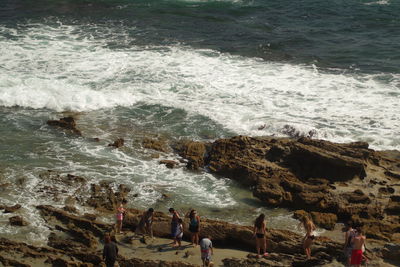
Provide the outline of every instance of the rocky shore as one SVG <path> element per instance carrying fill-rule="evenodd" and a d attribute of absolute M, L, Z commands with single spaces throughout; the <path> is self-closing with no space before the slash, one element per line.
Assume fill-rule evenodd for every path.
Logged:
<path fill-rule="evenodd" d="M 373 240 L 375 245 L 367 250 L 367 255 L 370 260 L 369 266 L 395 266 L 400 264 L 400 151 L 375 151 L 368 148 L 368 144 L 361 142 L 341 144 L 301 137 L 293 139 L 285 138 L 237 136 L 212 142 L 200 142 L 188 140 L 163 140 L 147 138 L 143 140 L 143 148 L 159 153 L 155 158 L 167 168 L 178 168 L 183 164 L 192 171 L 205 171 L 233 179 L 246 186 L 267 206 L 287 208 L 293 212 L 293 217 L 310 216 L 318 226 L 330 230 L 339 224 L 350 220 L 364 226 L 368 240 Z M 36 246 L 0 237 L 0 262 L 6 266 L 101 266 L 102 239 L 105 233 L 114 234 L 114 224 L 100 219 L 113 213 L 118 203 L 125 202 L 134 207 L 128 196 L 130 189 L 121 183 L 116 190 L 106 181 L 89 184 L 86 178 L 70 174 L 64 175 L 50 170 L 42 173 L 43 186 L 39 189 L 42 194 L 51 195 L 56 199 L 64 192 L 56 186 L 61 184 L 64 191 L 74 184 L 83 185 L 75 193 L 75 198 L 58 206 L 40 205 L 36 206 L 51 232 L 45 245 Z M 261 259 L 254 258 L 254 242 L 250 226 L 237 225 L 205 218 L 202 222 L 202 233 L 210 234 L 216 247 L 222 249 L 217 264 L 222 266 L 339 266 L 343 261 L 342 244 L 323 236 L 318 237 L 312 248 L 313 258 L 307 261 L 303 254 L 300 234 L 286 230 L 268 229 L 268 245 L 269 257 Z M 199 253 L 188 247 L 178 251 L 168 249 L 163 244 L 169 236 L 169 215 L 156 211 L 153 229 L 156 240 L 137 239 L 133 234 L 143 210 L 129 209 L 124 221 L 124 235 L 116 235 L 116 240 L 122 249 L 118 261 L 120 266 L 197 266 L 200 262 Z M 83 136 L 72 118 L 64 118 L 59 121 L 51 121 L 48 125 L 63 128 L 76 135 Z M 17 213 L 8 222 L 18 228 L 30 223 L 17 214 L 21 206 L 0 206 L 6 213 Z M 127 144 L 121 138 L 109 145 L 116 149 Z M 80 211 L 77 205 L 95 210 L 93 214 Z M 163 156 L 174 154 L 176 161 Z"/>

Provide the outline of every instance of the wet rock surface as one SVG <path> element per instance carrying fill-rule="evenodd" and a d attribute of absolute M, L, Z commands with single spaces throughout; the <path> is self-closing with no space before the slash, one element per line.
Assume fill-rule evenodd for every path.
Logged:
<path fill-rule="evenodd" d="M 58 120 L 48 120 L 47 123 L 50 126 L 57 127 L 68 131 L 79 136 L 83 136 L 82 135 L 81 131 L 77 128 L 76 122 L 74 118 L 70 116 L 71 117 L 65 117 L 61 118 Z"/>
<path fill-rule="evenodd" d="M 393 152 L 379 152 L 369 149 L 367 143 L 336 144 L 330 142 L 305 138 L 293 139 L 237 136 L 208 143 L 186 141 L 175 144 L 173 148 L 179 156 L 184 158 L 187 168 L 193 170 L 206 170 L 235 180 L 250 187 L 254 194 L 266 205 L 274 207 L 285 207 L 296 210 L 295 217 L 310 216 L 316 224 L 327 229 L 333 229 L 336 223 L 350 220 L 363 225 L 368 237 L 386 242 L 382 247 L 366 250 L 372 266 L 380 266 L 382 256 L 398 264 L 398 246 L 400 239 L 400 212 L 399 179 L 395 174 L 399 172 L 400 156 Z M 0 262 L 7 266 L 29 266 L 32 261 L 38 266 L 102 266 L 101 251 L 104 234 L 108 233 L 114 236 L 114 223 L 98 221 L 105 216 L 113 216 L 118 203 L 128 203 L 130 188 L 122 184 L 117 186 L 109 181 L 88 182 L 87 178 L 48 170 L 40 174 L 35 190 L 62 202 L 61 208 L 42 204 L 36 207 L 51 232 L 45 245 L 37 246 L 0 238 Z M 316 239 L 312 249 L 314 258 L 305 260 L 301 244 L 303 236 L 287 230 L 268 229 L 267 240 L 269 256 L 258 260 L 252 253 L 246 258 L 228 258 L 223 260 L 223 266 L 334 266 L 338 262 L 343 262 L 342 244 L 321 236 Z M 254 251 L 254 240 L 251 227 L 203 218 L 201 235 L 208 234 L 212 237 L 215 246 Z M 148 260 L 122 253 L 118 259 L 120 266 L 195 266 L 183 261 Z M 170 237 L 170 215 L 155 211 L 153 228 L 155 237 Z M 143 211 L 129 208 L 123 223 L 123 231 L 133 235 Z M 149 139 L 143 142 L 144 147 L 164 152 L 171 151 L 166 143 L 155 139 Z M 128 246 L 132 243 L 128 236 L 118 239 L 118 244 Z M 13 216 L 16 225 L 24 225 L 25 221 L 19 216 Z M 19 205 L 0 207 L 18 213 Z M 77 206 L 91 209 L 94 213 L 82 212 Z M 187 241 L 190 234 L 185 227 L 184 237 Z M 182 251 L 182 257 L 190 256 Z"/>
<path fill-rule="evenodd" d="M 212 172 L 235 180 L 252 188 L 254 195 L 264 202 L 267 206 L 306 210 L 318 225 L 327 229 L 332 229 L 336 222 L 345 222 L 352 220 L 364 226 L 368 236 L 383 240 L 393 240 L 392 236 L 400 231 L 399 218 L 399 202 L 394 194 L 399 191 L 399 180 L 393 173 L 397 173 L 400 160 L 397 154 L 392 152 L 370 150 L 366 142 L 358 142 L 346 144 L 339 144 L 321 140 L 314 140 L 303 137 L 296 139 L 261 137 L 236 136 L 228 139 L 219 139 L 212 143 L 205 143 L 206 153 L 202 151 L 196 155 L 203 160 L 196 159 L 197 167 L 202 167 Z M 188 150 L 192 143 L 188 142 L 175 150 L 183 157 L 193 161 L 193 157 L 182 152 Z"/>

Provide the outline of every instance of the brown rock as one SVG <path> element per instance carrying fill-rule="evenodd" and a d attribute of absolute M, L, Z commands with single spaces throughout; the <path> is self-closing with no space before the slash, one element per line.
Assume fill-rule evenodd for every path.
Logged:
<path fill-rule="evenodd" d="M 160 159 L 159 164 L 163 164 L 167 166 L 166 167 L 171 169 L 175 167 L 175 166 L 179 164 L 178 162 L 171 160 L 161 160 Z"/>
<path fill-rule="evenodd" d="M 9 223 L 14 226 L 25 226 L 29 224 L 20 216 L 14 216 L 9 218 Z"/>
<path fill-rule="evenodd" d="M 311 217 L 315 224 L 319 226 L 329 230 L 333 230 L 337 221 L 337 215 L 332 213 L 325 213 L 315 212 L 311 212 Z"/>
<path fill-rule="evenodd" d="M 170 151 L 165 141 L 164 140 L 160 140 L 148 138 L 144 138 L 143 142 L 142 143 L 143 147 L 146 148 L 155 150 L 167 153 Z"/>
<path fill-rule="evenodd" d="M 77 135 L 82 136 L 82 135 L 81 131 L 76 128 L 76 123 L 74 118 L 72 117 L 65 117 L 58 120 L 48 120 L 47 123 L 48 125 L 57 127 L 62 128 L 68 130 L 73 133 Z"/>
<path fill-rule="evenodd" d="M 21 208 L 21 205 L 19 204 L 17 204 L 13 206 L 5 206 L 4 209 L 4 213 L 12 213 Z"/>
<path fill-rule="evenodd" d="M 189 169 L 196 170 L 200 168 L 204 167 L 205 162 L 204 159 L 206 152 L 206 146 L 205 144 L 201 142 L 188 141 L 184 141 L 176 145 L 175 150 L 177 150 L 179 155 L 186 159 L 187 159 L 187 168 Z"/>
<path fill-rule="evenodd" d="M 112 143 L 108 144 L 108 146 L 112 146 L 116 148 L 119 148 L 123 146 L 124 144 L 124 140 L 123 138 L 119 138 Z"/>

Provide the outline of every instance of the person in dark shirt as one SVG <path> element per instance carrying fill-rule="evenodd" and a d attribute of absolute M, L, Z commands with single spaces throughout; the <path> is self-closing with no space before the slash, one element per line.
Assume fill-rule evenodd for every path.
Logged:
<path fill-rule="evenodd" d="M 117 245 L 113 242 L 112 243 L 111 238 L 108 234 L 106 235 L 105 236 L 105 243 L 103 251 L 103 259 L 105 262 L 107 267 L 114 267 L 115 262 L 118 254 L 118 249 Z"/>

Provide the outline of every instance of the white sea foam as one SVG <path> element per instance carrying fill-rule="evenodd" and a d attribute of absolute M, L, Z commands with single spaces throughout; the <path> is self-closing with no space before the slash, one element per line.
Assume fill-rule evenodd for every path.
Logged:
<path fill-rule="evenodd" d="M 259 135 L 275 134 L 282 135 L 288 134 L 287 129 L 293 129 L 289 134 L 305 134 L 312 133 L 313 137 L 322 138 L 340 142 L 360 140 L 368 141 L 376 148 L 400 149 L 398 134 L 400 128 L 399 113 L 399 74 L 370 75 L 323 72 L 312 66 L 285 64 L 225 54 L 210 50 L 193 49 L 185 46 L 161 47 L 141 47 L 132 45 L 128 48 L 108 49 L 109 35 L 103 38 L 91 36 L 86 30 L 77 26 L 57 26 L 33 25 L 30 29 L 19 30 L 4 28 L 0 30 L 14 36 L 11 40 L 0 36 L 0 105 L 36 108 L 47 108 L 59 111 L 69 110 L 84 111 L 121 106 L 130 106 L 140 102 L 163 105 L 183 109 L 192 114 L 204 115 L 238 134 Z M 386 82 L 381 81 L 381 76 L 385 76 Z M 122 39 L 119 33 L 117 42 Z M 128 34 L 123 38 L 129 39 Z"/>

